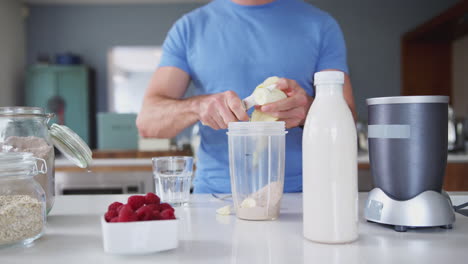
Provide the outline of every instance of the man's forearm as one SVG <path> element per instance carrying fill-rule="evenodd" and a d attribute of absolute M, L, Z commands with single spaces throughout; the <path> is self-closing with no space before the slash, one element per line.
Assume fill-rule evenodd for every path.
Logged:
<path fill-rule="evenodd" d="M 199 103 L 200 96 L 196 96 L 188 99 L 176 99 L 160 97 L 147 98 L 143 104 L 142 109 L 137 118 L 137 126 L 141 136 L 145 137 L 164 138 L 173 138 L 182 131 L 199 120 L 197 110 Z"/>

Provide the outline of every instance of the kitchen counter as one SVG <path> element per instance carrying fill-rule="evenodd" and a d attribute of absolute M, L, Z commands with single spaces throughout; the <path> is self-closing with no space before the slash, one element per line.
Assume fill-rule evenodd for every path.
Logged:
<path fill-rule="evenodd" d="M 30 248 L 13 247 L 0 249 L 0 264 L 19 263 L 49 264 L 54 263 L 107 263 L 111 264 L 126 263 L 243 263 L 368 263 L 466 263 L 468 239 L 468 218 L 456 213 L 456 222 L 452 231 L 438 228 L 411 230 L 406 233 L 398 233 L 387 227 L 365 222 L 360 211 L 360 236 L 357 242 L 345 245 L 327 245 L 314 243 L 304 239 L 302 235 L 302 194 L 286 194 L 283 200 L 281 214 L 277 221 L 250 221 L 238 220 L 234 215 L 226 216 L 217 216 L 214 210 L 229 203 L 214 198 L 210 195 L 193 195 L 190 208 L 177 208 L 176 214 L 180 221 L 180 241 L 178 249 L 142 256 L 123 256 L 109 255 L 103 252 L 101 236 L 100 218 L 106 209 L 107 205 L 114 201 L 125 201 L 128 196 L 124 195 L 80 196 L 57 196 L 54 208 L 49 216 L 46 234 Z M 468 200 L 468 193 L 452 193 L 454 205 Z M 361 209 L 367 194 L 360 193 L 360 207 Z"/>
<path fill-rule="evenodd" d="M 97 158 L 93 160 L 92 165 L 97 167 L 108 166 L 115 166 L 119 167 L 132 166 L 151 166 L 151 158 L 117 158 L 119 159 L 113 158 Z M 448 162 L 459 163 L 468 163 L 468 153 L 462 153 L 458 154 L 448 154 Z M 57 168 L 68 167 L 72 167 L 74 166 L 72 162 L 64 158 L 57 158 L 55 164 Z M 368 153 L 359 153 L 358 158 L 358 164 L 368 164 L 369 160 Z"/>
<path fill-rule="evenodd" d="M 152 166 L 152 162 L 151 158 L 105 158 L 101 159 L 93 159 L 92 165 L 93 167 L 112 166 L 122 167 L 127 166 Z M 70 160 L 63 158 L 57 158 L 55 162 L 55 166 L 56 168 L 67 167 L 76 167 Z"/>

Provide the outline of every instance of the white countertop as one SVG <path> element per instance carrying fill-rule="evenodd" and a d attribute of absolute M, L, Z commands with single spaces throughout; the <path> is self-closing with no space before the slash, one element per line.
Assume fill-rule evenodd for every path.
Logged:
<path fill-rule="evenodd" d="M 130 159 L 94 159 L 92 165 L 93 166 L 151 166 L 152 162 L 150 158 L 132 158 Z M 468 163 L 468 153 L 462 153 L 458 154 L 448 154 L 448 162 L 459 163 Z M 69 166 L 75 166 L 72 162 L 62 157 L 56 159 L 55 165 L 57 168 Z M 358 163 L 363 164 L 369 164 L 369 158 L 367 153 L 359 153 L 358 158 Z"/>
<path fill-rule="evenodd" d="M 107 205 L 114 201 L 125 201 L 128 196 L 124 195 L 90 196 L 59 196 L 49 217 L 46 234 L 30 248 L 13 247 L 0 249 L 0 264 L 19 263 L 49 264 L 54 263 L 107 263 L 111 264 L 126 263 L 229 263 L 233 264 L 268 263 L 272 264 L 281 263 L 293 264 L 300 263 L 423 263 L 467 263 L 468 251 L 468 217 L 457 214 L 453 230 L 446 230 L 438 228 L 411 230 L 405 233 L 398 233 L 387 227 L 365 222 L 361 210 L 360 236 L 357 242 L 345 245 L 322 245 L 305 240 L 302 235 L 302 194 L 286 194 L 283 200 L 280 218 L 275 221 L 249 221 L 239 220 L 234 216 L 216 216 L 215 209 L 227 204 L 208 195 L 193 195 L 190 207 L 177 209 L 176 214 L 180 220 L 180 243 L 178 249 L 142 256 L 118 256 L 105 254 L 102 247 L 100 220 L 99 219 L 106 209 Z M 468 193 L 458 193 L 453 199 L 455 205 L 468 200 Z M 362 193 L 359 198 L 362 206 L 367 194 Z"/>

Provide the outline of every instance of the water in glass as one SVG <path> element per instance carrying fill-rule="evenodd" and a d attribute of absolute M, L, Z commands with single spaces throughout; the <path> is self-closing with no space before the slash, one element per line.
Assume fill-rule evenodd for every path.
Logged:
<path fill-rule="evenodd" d="M 191 157 L 162 157 L 160 158 L 153 158 L 153 169 L 155 180 L 155 189 L 158 196 L 160 196 L 161 200 L 174 206 L 183 206 L 188 204 L 189 200 L 193 166 L 193 162 Z"/>

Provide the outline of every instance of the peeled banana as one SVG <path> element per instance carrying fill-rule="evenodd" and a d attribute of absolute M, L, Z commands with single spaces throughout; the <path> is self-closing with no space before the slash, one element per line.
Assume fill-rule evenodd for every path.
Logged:
<path fill-rule="evenodd" d="M 276 88 L 271 90 L 266 87 L 275 84 L 279 81 L 279 77 L 274 76 L 266 79 L 264 82 L 257 86 L 253 93 L 255 100 L 258 105 L 263 105 L 281 100 L 287 98 L 286 94 L 282 91 Z M 250 121 L 255 122 L 261 122 L 276 121 L 278 118 L 272 116 L 258 110 L 254 110 L 251 117 Z"/>

